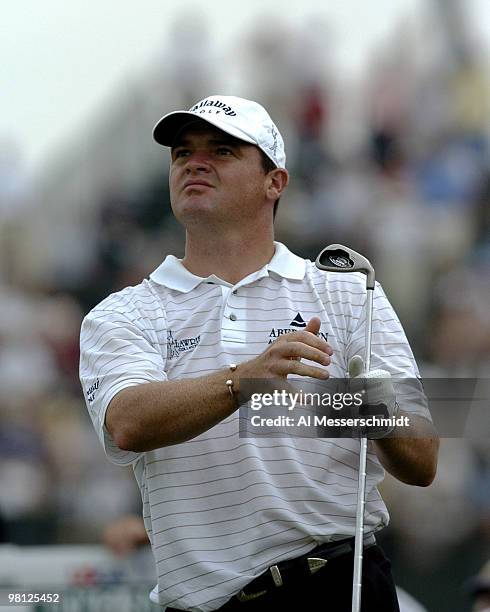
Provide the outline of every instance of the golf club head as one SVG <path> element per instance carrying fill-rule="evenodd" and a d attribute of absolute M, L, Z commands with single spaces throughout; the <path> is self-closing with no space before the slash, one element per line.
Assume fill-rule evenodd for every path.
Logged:
<path fill-rule="evenodd" d="M 321 270 L 333 272 L 361 272 L 367 275 L 366 285 L 367 289 L 373 290 L 375 285 L 375 272 L 373 267 L 367 258 L 350 248 L 339 244 L 333 244 L 324 248 L 317 257 L 315 263 L 317 267 Z"/>

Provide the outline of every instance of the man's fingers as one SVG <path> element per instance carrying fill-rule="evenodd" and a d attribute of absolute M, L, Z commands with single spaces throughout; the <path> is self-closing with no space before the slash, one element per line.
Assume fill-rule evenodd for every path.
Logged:
<path fill-rule="evenodd" d="M 359 355 L 354 355 L 350 360 L 348 365 L 348 369 L 350 378 L 354 378 L 361 375 L 364 371 L 364 362 L 363 358 Z"/>
<path fill-rule="evenodd" d="M 295 360 L 286 360 L 284 363 L 285 374 L 292 374 L 324 380 L 328 378 L 329 374 L 328 370 L 319 368 L 314 366 L 307 365 Z"/>
<path fill-rule="evenodd" d="M 284 356 L 297 360 L 306 359 L 313 361 L 326 366 L 330 364 L 330 356 L 324 351 L 300 342 L 289 342 L 282 347 L 281 347 L 284 352 Z"/>
<path fill-rule="evenodd" d="M 328 371 L 314 366 L 302 363 L 302 359 L 318 363 L 323 366 L 328 366 L 331 362 L 330 356 L 333 354 L 333 350 L 325 340 L 318 335 L 321 323 L 319 317 L 313 317 L 308 323 L 304 330 L 291 332 L 280 337 L 264 352 L 264 366 L 269 375 L 283 377 L 292 374 L 324 380 L 329 377 Z"/>
<path fill-rule="evenodd" d="M 303 331 L 293 332 L 282 337 L 276 342 L 280 342 L 282 338 L 284 338 L 283 342 L 291 343 L 296 342 L 300 342 L 318 349 L 328 354 L 328 355 L 332 355 L 333 351 L 329 344 L 322 338 L 310 332 L 305 330 Z"/>
<path fill-rule="evenodd" d="M 320 330 L 321 324 L 319 317 L 312 317 L 307 324 L 305 330 L 314 334 L 318 334 Z"/>

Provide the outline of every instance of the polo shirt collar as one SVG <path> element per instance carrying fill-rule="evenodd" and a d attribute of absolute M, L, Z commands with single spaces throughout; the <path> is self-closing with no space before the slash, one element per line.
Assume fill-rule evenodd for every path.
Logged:
<path fill-rule="evenodd" d="M 150 279 L 156 283 L 164 286 L 170 289 L 185 293 L 189 292 L 202 283 L 213 283 L 220 284 L 231 287 L 232 285 L 213 274 L 205 278 L 194 275 L 182 264 L 181 260 L 172 255 L 168 255 L 163 262 L 155 271 L 150 274 Z M 290 252 L 284 244 L 278 242 L 274 242 L 275 248 L 275 252 L 270 262 L 264 266 L 261 270 L 250 275 L 256 279 L 267 275 L 272 272 L 284 278 L 295 280 L 302 280 L 305 274 L 306 264 L 304 260 Z"/>
<path fill-rule="evenodd" d="M 275 248 L 275 253 L 271 260 L 265 267 L 269 272 L 273 272 L 282 277 L 292 280 L 301 280 L 304 278 L 306 269 L 306 264 L 305 260 L 292 253 L 285 245 L 279 242 L 274 242 Z"/>

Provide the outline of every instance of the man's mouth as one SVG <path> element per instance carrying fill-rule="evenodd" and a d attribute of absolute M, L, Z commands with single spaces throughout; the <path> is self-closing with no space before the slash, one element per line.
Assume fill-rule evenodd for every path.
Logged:
<path fill-rule="evenodd" d="M 183 188 L 184 189 L 188 188 L 189 187 L 201 186 L 208 187 L 213 187 L 211 184 L 203 180 L 189 180 L 184 183 Z"/>

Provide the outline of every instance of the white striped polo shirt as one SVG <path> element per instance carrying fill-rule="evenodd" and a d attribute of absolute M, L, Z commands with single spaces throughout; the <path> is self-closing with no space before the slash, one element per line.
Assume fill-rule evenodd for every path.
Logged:
<path fill-rule="evenodd" d="M 271 262 L 233 286 L 213 275 L 204 279 L 191 274 L 176 257 L 168 256 L 146 281 L 109 296 L 88 314 L 82 323 L 80 375 L 89 412 L 108 458 L 119 465 L 132 464 L 142 497 L 144 519 L 154 553 L 159 581 L 150 598 L 162 605 L 191 610 L 215 610 L 270 565 L 305 553 L 321 543 L 354 535 L 359 441 L 346 439 L 239 438 L 237 412 L 190 441 L 140 454 L 118 450 L 104 426 L 105 412 L 113 396 L 126 387 L 152 381 L 163 381 L 202 376 L 258 356 L 279 335 L 298 329 L 314 315 L 321 318 L 321 332 L 334 350 L 329 370 L 332 377 L 345 377 L 350 356 L 364 353 L 366 280 L 362 274 L 321 273 L 313 263 L 293 255 L 285 246 L 278 242 Z M 418 370 L 400 322 L 378 283 L 374 295 L 372 368 L 385 368 L 395 376 L 418 376 Z M 376 487 L 385 474 L 370 444 L 367 479 L 366 531 L 376 531 L 388 523 L 388 513 Z"/>

